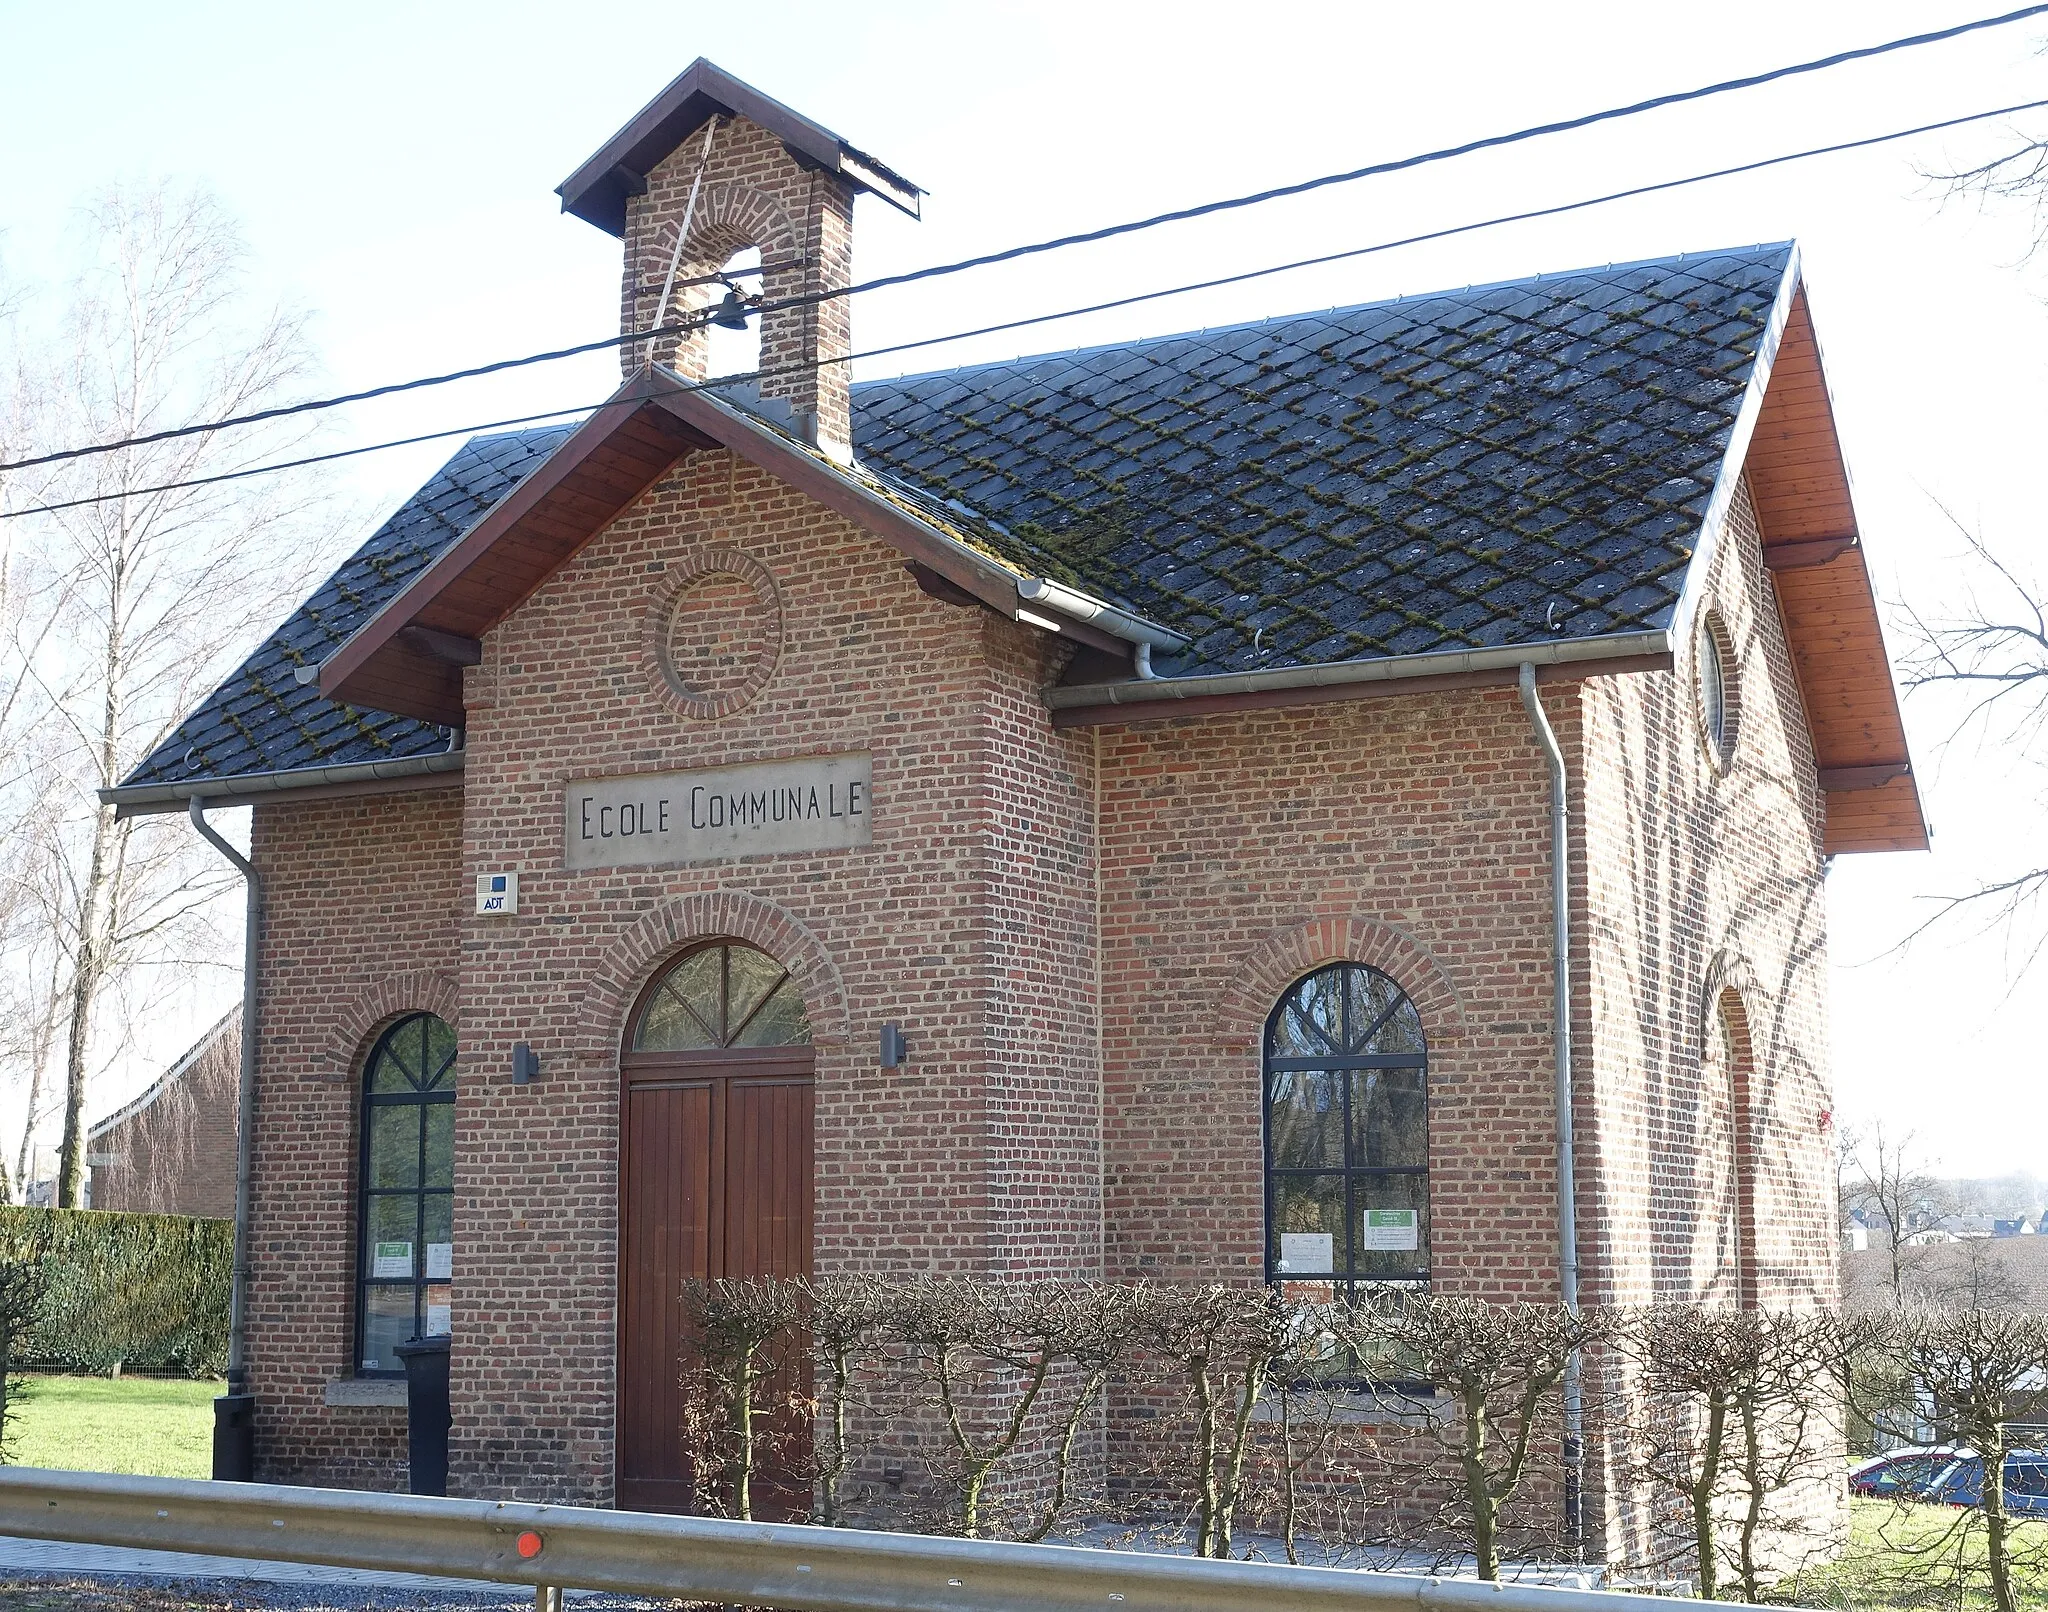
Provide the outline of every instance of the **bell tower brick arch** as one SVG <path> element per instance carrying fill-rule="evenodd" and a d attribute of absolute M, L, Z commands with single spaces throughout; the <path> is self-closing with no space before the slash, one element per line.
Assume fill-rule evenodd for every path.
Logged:
<path fill-rule="evenodd" d="M 727 293 L 712 276 L 737 252 L 751 245 L 762 251 L 763 273 L 741 289 L 770 305 L 850 283 L 853 186 L 844 177 L 800 164 L 782 140 L 742 114 L 716 117 L 696 130 L 645 176 L 645 190 L 627 202 L 621 313 L 623 334 L 662 324 L 662 291 L 674 263 L 674 287 L 666 305 L 667 323 L 711 308 Z M 760 315 L 761 399 L 789 403 L 793 429 L 836 459 L 850 459 L 850 399 L 846 365 L 832 361 L 851 352 L 846 299 L 809 301 Z M 702 332 L 621 346 L 621 364 L 629 376 L 651 357 L 691 381 L 705 378 L 709 342 Z M 675 248 L 687 214 L 688 228 L 679 254 Z"/>

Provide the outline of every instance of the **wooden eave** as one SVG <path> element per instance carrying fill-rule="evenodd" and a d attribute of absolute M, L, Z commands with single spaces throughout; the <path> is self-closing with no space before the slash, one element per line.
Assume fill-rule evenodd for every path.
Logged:
<path fill-rule="evenodd" d="M 319 684 L 325 698 L 450 726 L 463 726 L 462 669 L 476 661 L 478 642 L 690 451 L 726 448 L 898 550 L 910 563 L 1007 619 L 1019 619 L 1018 573 L 943 531 L 797 442 L 660 368 L 645 367 L 493 508 L 365 623 L 321 666 Z M 1128 657 L 1130 645 L 1083 622 L 1062 620 L 1058 630 L 1078 642 Z"/>
<path fill-rule="evenodd" d="M 1864 554 L 1820 352 L 1804 290 L 1796 290 L 1743 464 L 1811 732 L 1826 812 L 1825 852 L 1920 850 L 1928 848 L 1929 838 L 1874 592 Z"/>
<path fill-rule="evenodd" d="M 564 210 L 616 236 L 624 236 L 628 197 L 645 191 L 647 175 L 712 117 L 742 116 L 776 137 L 801 164 L 842 177 L 917 218 L 924 191 L 858 147 L 699 57 L 556 189 Z"/>
<path fill-rule="evenodd" d="M 325 698 L 450 726 L 463 726 L 462 664 L 473 658 L 454 646 L 477 641 L 535 591 L 548 576 L 624 510 L 692 448 L 713 444 L 646 396 L 655 386 L 644 370 L 584 423 L 529 475 L 362 626 L 321 666 L 319 686 Z"/>

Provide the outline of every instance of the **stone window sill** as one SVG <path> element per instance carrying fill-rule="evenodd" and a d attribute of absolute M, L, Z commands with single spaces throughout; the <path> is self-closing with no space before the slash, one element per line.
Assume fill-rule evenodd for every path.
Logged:
<path fill-rule="evenodd" d="M 401 1379 L 343 1379 L 327 1382 L 324 1392 L 324 1403 L 330 1407 L 354 1408 L 407 1407 L 407 1384 Z"/>

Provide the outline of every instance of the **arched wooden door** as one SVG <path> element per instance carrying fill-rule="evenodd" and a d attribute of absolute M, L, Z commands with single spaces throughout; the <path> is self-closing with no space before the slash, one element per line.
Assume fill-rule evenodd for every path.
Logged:
<path fill-rule="evenodd" d="M 619 1353 L 616 1489 L 621 1508 L 670 1512 L 692 1511 L 693 1483 L 682 1450 L 683 1284 L 690 1278 L 809 1275 L 812 1261 L 813 1055 L 801 995 L 783 968 L 766 954 L 736 941 L 715 941 L 686 953 L 651 982 L 628 1023 L 622 1054 Z M 778 1508 L 775 1475 L 766 1471 L 756 1490 L 756 1516 L 772 1516 Z M 794 1493 L 780 1497 L 786 1510 L 808 1498 Z"/>

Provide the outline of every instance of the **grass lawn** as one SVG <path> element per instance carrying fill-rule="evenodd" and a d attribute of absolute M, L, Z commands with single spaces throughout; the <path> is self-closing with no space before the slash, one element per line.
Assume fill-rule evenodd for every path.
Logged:
<path fill-rule="evenodd" d="M 1772 1599 L 1800 1606 L 1860 1612 L 1908 1612 L 1912 1609 L 1958 1609 L 1962 1612 L 1988 1612 L 1994 1605 L 1984 1568 L 1985 1554 L 1981 1515 L 1942 1506 L 1896 1503 L 1874 1499 L 1851 1499 L 1851 1543 L 1839 1561 L 1807 1571 L 1774 1587 Z M 2048 1612 L 2048 1523 L 2033 1521 L 2018 1525 L 2012 1542 L 2016 1586 L 2022 1606 Z M 1960 1578 L 1968 1587 L 1960 1598 L 1956 1592 Z"/>
<path fill-rule="evenodd" d="M 217 1382 L 174 1379 L 43 1376 L 27 1378 L 28 1389 L 12 1431 L 10 1461 L 24 1466 L 199 1478 L 209 1477 L 211 1468 L 212 1401 L 223 1389 Z"/>

